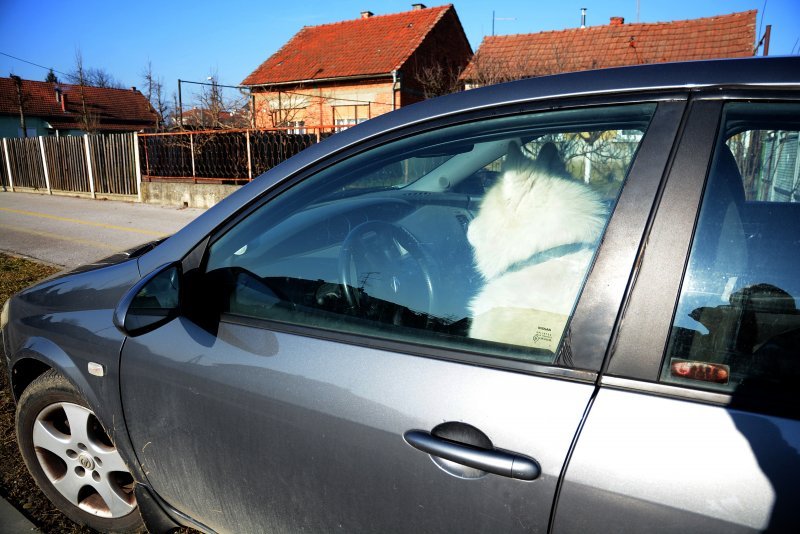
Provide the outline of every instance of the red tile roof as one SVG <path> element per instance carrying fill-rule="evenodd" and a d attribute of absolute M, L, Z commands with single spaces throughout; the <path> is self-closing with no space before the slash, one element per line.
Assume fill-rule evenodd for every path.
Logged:
<path fill-rule="evenodd" d="M 454 10 L 452 4 L 438 7 L 418 9 L 400 13 L 376 16 L 316 26 L 304 27 L 279 50 L 258 67 L 243 81 L 242 85 L 251 85 L 366 75 L 384 75 L 401 68 L 426 37 L 449 10 Z"/>
<path fill-rule="evenodd" d="M 97 129 L 103 131 L 133 131 L 156 126 L 157 115 L 145 97 L 140 92 L 130 89 L 115 89 L 83 86 L 83 90 L 89 114 L 95 119 Z M 22 80 L 23 108 L 26 116 L 43 118 L 56 129 L 82 129 L 81 122 L 82 107 L 81 98 L 81 87 L 77 85 Z M 16 82 L 10 78 L 0 78 L 0 114 L 19 116 L 19 106 Z M 57 87 L 66 99 L 65 111 L 57 98 L 56 91 Z"/>
<path fill-rule="evenodd" d="M 612 24 L 528 34 L 485 37 L 472 61 L 463 74 L 461 79 L 478 81 L 490 71 L 505 74 L 505 80 L 573 71 L 648 63 L 753 56 L 755 39 L 756 10 L 698 19 L 658 23 L 623 23 L 621 18 L 612 18 Z"/>

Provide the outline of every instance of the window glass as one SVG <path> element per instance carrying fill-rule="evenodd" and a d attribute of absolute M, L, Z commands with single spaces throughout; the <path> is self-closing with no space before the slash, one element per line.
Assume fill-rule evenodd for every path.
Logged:
<path fill-rule="evenodd" d="M 394 141 L 349 158 L 310 177 L 253 212 L 211 245 L 205 270 L 224 291 L 225 313 L 404 341 L 486 352 L 505 357 L 552 363 L 557 353 L 603 232 L 655 105 L 629 105 L 516 116 L 458 125 Z"/>
<path fill-rule="evenodd" d="M 798 138 L 800 127 L 800 104 L 729 103 L 725 107 L 720 137 L 706 186 L 696 231 L 662 371 L 662 380 L 724 391 L 759 391 L 790 392 L 800 378 L 800 316 L 797 299 L 800 295 L 800 224 Z"/>

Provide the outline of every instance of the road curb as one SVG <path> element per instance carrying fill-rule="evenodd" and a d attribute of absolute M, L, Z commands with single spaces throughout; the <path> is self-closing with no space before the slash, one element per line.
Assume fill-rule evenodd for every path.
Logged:
<path fill-rule="evenodd" d="M 32 533 L 41 532 L 29 520 L 12 505 L 2 498 L 0 498 L 0 534 L 11 534 Z"/>

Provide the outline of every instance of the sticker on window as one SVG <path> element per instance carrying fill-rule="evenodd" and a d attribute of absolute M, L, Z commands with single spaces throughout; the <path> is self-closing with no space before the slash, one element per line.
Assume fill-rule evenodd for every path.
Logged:
<path fill-rule="evenodd" d="M 693 380 L 723 384 L 727 384 L 729 380 L 730 370 L 728 365 L 681 359 L 673 358 L 670 362 L 670 372 L 672 377 Z"/>

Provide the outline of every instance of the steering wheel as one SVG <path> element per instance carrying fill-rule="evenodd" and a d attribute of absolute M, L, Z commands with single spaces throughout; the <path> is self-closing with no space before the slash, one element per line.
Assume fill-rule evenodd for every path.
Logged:
<path fill-rule="evenodd" d="M 364 312 L 367 297 L 395 304 L 417 313 L 431 314 L 435 299 L 435 266 L 414 236 L 405 228 L 386 221 L 375 220 L 365 222 L 352 229 L 343 242 L 339 257 L 339 276 L 344 298 L 352 310 Z"/>

